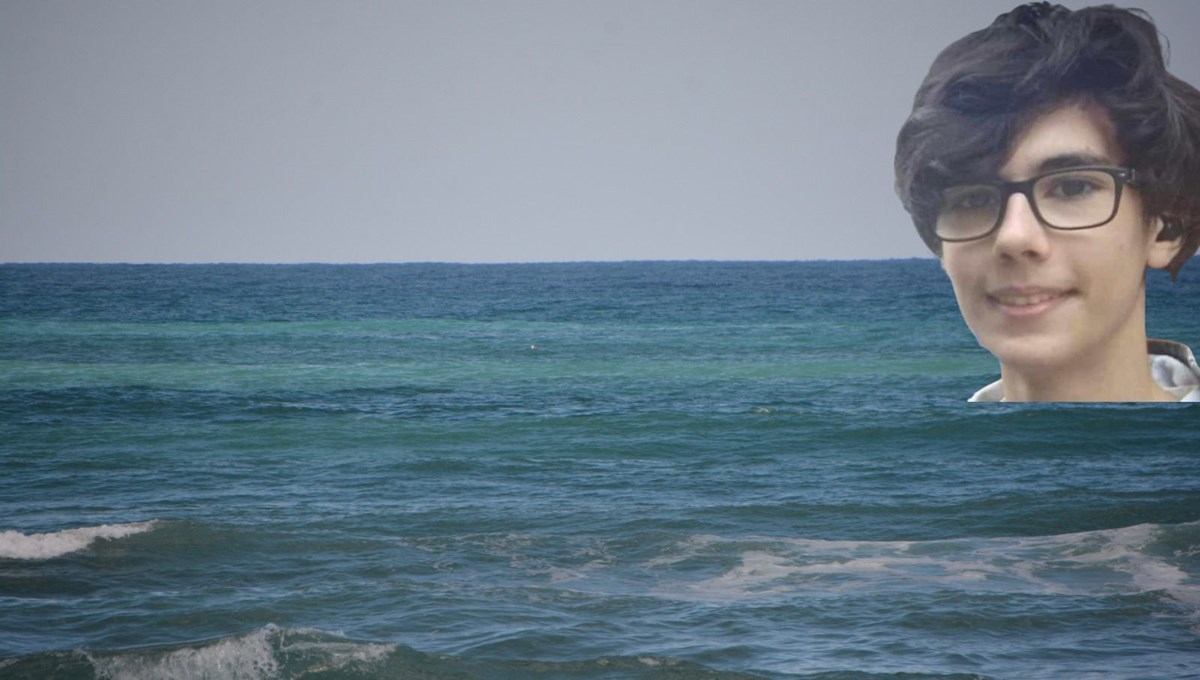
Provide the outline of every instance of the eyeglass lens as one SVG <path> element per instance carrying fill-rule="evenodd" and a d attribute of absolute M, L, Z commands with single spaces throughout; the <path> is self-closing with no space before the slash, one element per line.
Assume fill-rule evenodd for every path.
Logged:
<path fill-rule="evenodd" d="M 1103 170 L 1075 170 L 1043 176 L 1034 183 L 1029 195 L 1035 212 L 1047 226 L 1062 229 L 1078 229 L 1098 226 L 1110 220 L 1115 213 L 1118 192 L 1116 178 Z M 962 240 L 981 237 L 989 233 L 999 223 L 1004 206 L 1010 194 L 1001 187 L 990 185 L 966 185 L 947 188 L 943 193 L 935 231 L 939 237 L 950 240 Z"/>

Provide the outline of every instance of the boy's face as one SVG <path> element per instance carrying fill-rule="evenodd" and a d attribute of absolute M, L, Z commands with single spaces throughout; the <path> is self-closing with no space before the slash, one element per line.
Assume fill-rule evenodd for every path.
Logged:
<path fill-rule="evenodd" d="M 1118 211 L 1110 222 L 1099 227 L 1074 231 L 1055 230 L 1041 225 L 1023 194 L 1015 193 L 1008 198 L 1004 219 L 994 233 L 976 241 L 943 243 L 942 264 L 952 282 L 961 313 L 981 345 L 993 353 L 1003 365 L 1038 370 L 1106 359 L 1106 349 L 1144 341 L 1144 274 L 1146 266 L 1165 267 L 1177 243 L 1156 242 L 1156 231 L 1143 215 L 1139 191 L 1127 186 L 1122 194 Z M 1023 180 L 1038 174 L 1056 159 L 1069 155 L 1095 159 L 1091 162 L 1120 167 L 1124 156 L 1116 143 L 1108 115 L 1096 104 L 1066 104 L 1035 119 L 1016 140 L 1010 155 L 998 173 L 1006 181 Z"/>

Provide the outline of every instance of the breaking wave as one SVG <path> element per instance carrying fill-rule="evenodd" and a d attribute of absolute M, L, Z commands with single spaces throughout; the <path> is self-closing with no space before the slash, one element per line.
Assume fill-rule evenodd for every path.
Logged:
<path fill-rule="evenodd" d="M 162 523 L 156 520 L 142 522 L 74 528 L 55 532 L 29 534 L 13 530 L 0 532 L 0 559 L 33 560 L 46 560 L 87 549 L 99 540 L 114 540 L 153 530 Z"/>
<path fill-rule="evenodd" d="M 54 677 L 66 680 L 98 678 L 106 680 L 280 680 L 310 678 L 341 680 L 376 678 L 416 678 L 440 680 L 589 677 L 679 680 L 698 677 L 710 680 L 753 680 L 761 676 L 713 670 L 702 665 L 678 659 L 649 655 L 604 657 L 575 661 L 472 660 L 450 655 L 426 654 L 398 644 L 356 641 L 329 632 L 313 629 L 292 629 L 271 625 L 245 634 L 205 641 L 111 652 L 78 651 L 37 654 L 0 661 L 0 676 L 13 679 Z"/>

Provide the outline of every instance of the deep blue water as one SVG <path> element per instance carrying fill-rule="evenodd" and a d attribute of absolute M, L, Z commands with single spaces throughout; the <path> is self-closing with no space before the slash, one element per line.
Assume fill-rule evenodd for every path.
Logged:
<path fill-rule="evenodd" d="M 935 260 L 873 262 L 717 263 L 712 262 L 494 265 L 0 265 L 0 678 L 821 678 L 1200 678 L 1200 411 L 1185 405 L 967 405 L 965 397 L 997 376 L 994 360 L 969 336 Z M 1156 273 L 1149 282 L 1150 335 L 1200 344 L 1200 266 L 1193 264 L 1175 285 Z"/>

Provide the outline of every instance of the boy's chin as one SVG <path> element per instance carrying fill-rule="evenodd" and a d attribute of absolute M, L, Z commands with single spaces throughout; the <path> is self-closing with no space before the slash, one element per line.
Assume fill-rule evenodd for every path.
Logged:
<path fill-rule="evenodd" d="M 979 337 L 980 344 L 992 354 L 1004 367 L 1025 371 L 1048 371 L 1070 364 L 1079 353 L 1075 344 L 1063 338 L 1036 336 Z"/>

